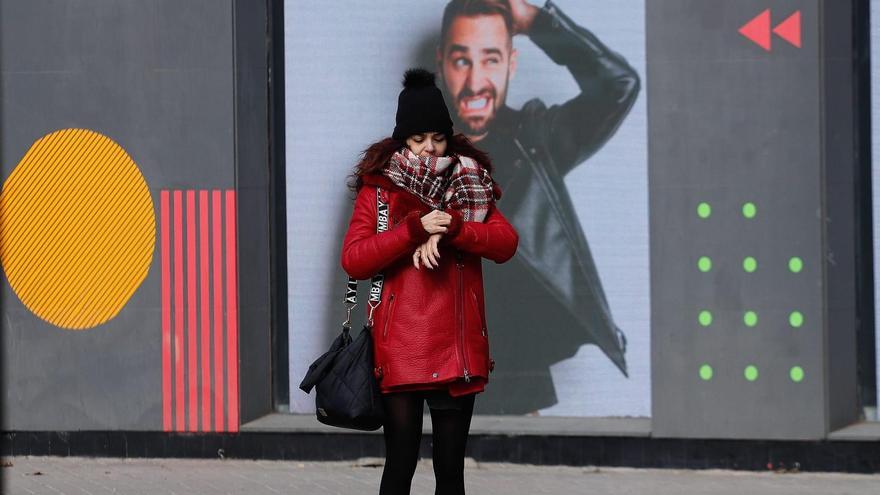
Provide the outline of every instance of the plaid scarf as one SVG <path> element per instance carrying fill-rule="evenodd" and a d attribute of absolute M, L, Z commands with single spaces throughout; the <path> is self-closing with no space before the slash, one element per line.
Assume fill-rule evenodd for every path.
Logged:
<path fill-rule="evenodd" d="M 494 201 L 493 181 L 488 172 L 473 159 L 463 156 L 439 157 L 420 157 L 405 147 L 392 156 L 383 172 L 393 183 L 417 196 L 425 203 L 435 209 L 444 210 L 450 208 L 460 211 L 464 220 L 482 222 L 488 213 L 489 207 Z"/>

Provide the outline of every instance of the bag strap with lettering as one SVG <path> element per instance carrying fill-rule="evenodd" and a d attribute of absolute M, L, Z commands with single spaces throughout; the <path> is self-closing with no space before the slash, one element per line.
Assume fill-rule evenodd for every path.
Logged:
<path fill-rule="evenodd" d="M 371 328 L 373 324 L 373 312 L 380 303 L 384 279 L 383 273 L 378 273 L 371 279 L 369 299 L 368 303 L 370 310 L 368 316 L 367 323 Z M 343 325 L 343 331 L 346 332 L 351 329 L 351 312 L 357 305 L 357 280 L 349 275 L 344 301 L 347 311 L 347 318 Z M 381 188 L 377 187 L 376 191 L 377 213 L 377 233 L 385 232 L 388 228 L 388 205 L 381 199 Z"/>

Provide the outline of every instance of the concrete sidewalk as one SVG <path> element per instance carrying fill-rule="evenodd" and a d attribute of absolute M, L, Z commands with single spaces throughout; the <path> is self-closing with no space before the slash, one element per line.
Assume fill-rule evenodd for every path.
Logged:
<path fill-rule="evenodd" d="M 3 493 L 20 494 L 102 494 L 106 493 L 143 494 L 292 494 L 348 495 L 377 493 L 382 469 L 380 460 L 362 460 L 358 462 L 316 462 L 184 459 L 133 459 L 54 457 L 13 457 L 3 459 Z M 624 468 L 587 468 L 502 464 L 478 464 L 469 459 L 465 474 L 468 493 L 483 495 L 569 494 L 660 495 L 759 495 L 763 494 L 786 495 L 880 494 L 880 475 L 824 473 L 786 473 L 717 471 L 648 470 Z M 434 481 L 430 460 L 422 460 L 413 482 L 413 494 L 432 495 Z"/>

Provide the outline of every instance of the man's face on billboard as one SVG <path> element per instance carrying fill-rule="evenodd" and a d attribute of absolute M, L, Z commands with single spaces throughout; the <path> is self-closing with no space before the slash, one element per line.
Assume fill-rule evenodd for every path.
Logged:
<path fill-rule="evenodd" d="M 509 78 L 513 76 L 516 66 L 516 51 L 512 49 L 511 38 L 501 15 L 482 15 L 470 17 L 457 17 L 450 25 L 443 46 L 438 48 L 437 58 L 439 67 L 457 122 L 462 128 L 463 133 L 472 139 L 478 140 L 485 136 L 497 111 L 505 102 Z"/>

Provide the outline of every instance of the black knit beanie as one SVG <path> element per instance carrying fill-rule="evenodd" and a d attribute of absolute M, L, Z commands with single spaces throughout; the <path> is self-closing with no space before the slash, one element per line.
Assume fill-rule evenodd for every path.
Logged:
<path fill-rule="evenodd" d="M 452 122 L 441 91 L 435 84 L 435 75 L 431 72 L 421 68 L 411 68 L 405 72 L 403 82 L 404 88 L 399 95 L 395 126 L 392 137 L 400 141 L 406 140 L 409 136 L 426 132 L 439 132 L 444 134 L 448 137 L 452 137 Z"/>

